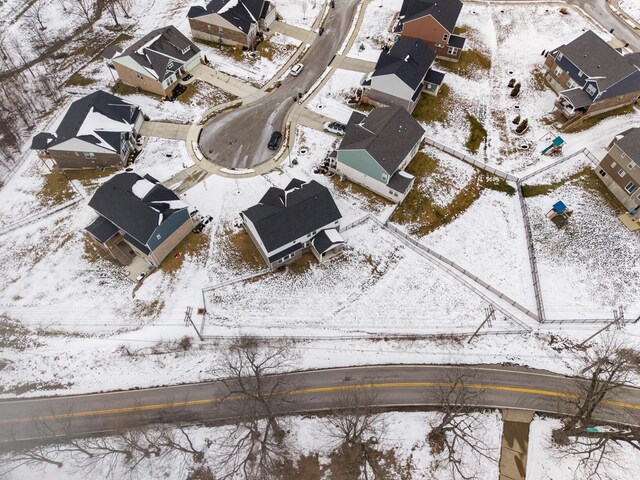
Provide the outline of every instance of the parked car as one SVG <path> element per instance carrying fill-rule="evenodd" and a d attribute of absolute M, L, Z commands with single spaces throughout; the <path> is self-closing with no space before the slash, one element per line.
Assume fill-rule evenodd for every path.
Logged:
<path fill-rule="evenodd" d="M 338 135 L 342 135 L 341 136 L 345 134 L 346 127 L 345 125 L 338 122 L 328 122 L 324 124 L 324 130 L 331 133 Z"/>
<path fill-rule="evenodd" d="M 304 66 L 302 63 L 298 63 L 291 68 L 290 72 L 292 76 L 296 76 L 303 70 Z"/>
<path fill-rule="evenodd" d="M 282 133 L 279 131 L 274 131 L 272 134 L 268 144 L 268 148 L 272 150 L 276 150 L 278 147 L 281 141 L 282 137 Z"/>

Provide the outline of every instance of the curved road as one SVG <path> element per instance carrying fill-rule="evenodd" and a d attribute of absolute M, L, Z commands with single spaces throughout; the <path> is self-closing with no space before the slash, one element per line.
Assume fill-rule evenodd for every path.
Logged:
<path fill-rule="evenodd" d="M 288 373 L 280 376 L 286 383 L 280 394 L 288 402 L 277 402 L 274 407 L 278 413 L 289 414 L 327 410 L 335 406 L 336 399 L 346 390 L 366 388 L 376 390 L 376 407 L 438 406 L 439 402 L 439 387 L 448 385 L 456 375 L 465 370 L 475 375 L 466 386 L 479 392 L 477 407 L 523 409 L 556 414 L 566 411 L 566 401 L 576 397 L 578 379 L 530 369 L 496 366 L 469 367 L 457 366 L 399 365 L 354 367 Z M 158 423 L 218 421 L 236 419 L 237 405 L 223 381 L 85 395 L 4 401 L 0 402 L 0 437 L 2 442 L 9 442 L 62 435 L 80 435 Z M 632 387 L 619 387 L 597 412 L 598 419 L 636 425 L 640 414 L 640 389 Z"/>
<path fill-rule="evenodd" d="M 284 80 L 281 86 L 268 95 L 247 106 L 213 119 L 204 126 L 200 138 L 200 149 L 209 160 L 226 167 L 237 168 L 249 168 L 269 160 L 275 153 L 266 147 L 272 132 L 276 130 L 283 131 L 286 117 L 293 104 L 293 96 L 308 91 L 323 73 L 339 49 L 347 34 L 359 0 L 342 0 L 336 2 L 335 8 L 330 10 L 326 20 L 324 34 L 318 37 L 302 60 L 306 68 L 296 77 L 289 76 Z"/>

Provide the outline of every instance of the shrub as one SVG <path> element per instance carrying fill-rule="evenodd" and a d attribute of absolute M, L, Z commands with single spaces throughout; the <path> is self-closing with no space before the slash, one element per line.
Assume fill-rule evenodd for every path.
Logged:
<path fill-rule="evenodd" d="M 512 90 L 510 94 L 511 97 L 515 97 L 518 96 L 519 92 L 520 92 L 521 86 L 520 82 L 519 82 L 517 83 L 516 83 Z"/>
<path fill-rule="evenodd" d="M 182 337 L 178 343 L 178 344 L 184 351 L 188 351 L 192 346 L 192 341 L 191 337 L 187 336 L 183 336 L 185 337 Z"/>
<path fill-rule="evenodd" d="M 516 129 L 516 133 L 520 134 L 521 133 L 522 133 L 527 129 L 528 125 L 528 120 L 526 119 L 524 119 L 518 126 Z"/>
<path fill-rule="evenodd" d="M 513 124 L 517 125 L 519 124 L 521 120 L 521 116 L 518 114 L 512 121 Z"/>
<path fill-rule="evenodd" d="M 513 88 L 516 82 L 516 79 L 515 78 L 511 78 L 508 84 L 508 85 L 509 88 Z"/>

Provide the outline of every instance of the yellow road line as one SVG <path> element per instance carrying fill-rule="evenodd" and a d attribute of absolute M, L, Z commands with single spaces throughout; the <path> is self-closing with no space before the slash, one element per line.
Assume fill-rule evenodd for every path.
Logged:
<path fill-rule="evenodd" d="M 184 407 L 221 403 L 227 401 L 236 400 L 240 397 L 231 397 L 194 400 L 158 404 L 79 412 L 35 417 L 13 419 L 0 421 L 0 424 L 10 424 L 41 420 L 53 420 L 70 418 L 109 415 Z M 296 390 L 281 393 L 284 396 L 336 392 L 363 389 L 415 388 L 454 387 L 454 383 L 430 382 L 401 382 L 399 383 L 389 383 L 367 384 L 321 387 Z M 512 392 L 575 399 L 579 397 L 574 394 L 529 388 L 481 384 L 465 384 L 464 388 Z M 605 400 L 603 403 L 613 406 L 640 410 L 640 405 L 636 404 Z"/>

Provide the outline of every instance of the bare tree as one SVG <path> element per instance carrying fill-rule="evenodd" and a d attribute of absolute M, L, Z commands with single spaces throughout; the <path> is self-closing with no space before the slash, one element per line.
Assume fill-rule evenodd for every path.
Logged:
<path fill-rule="evenodd" d="M 300 2 L 300 6 L 303 14 L 303 19 L 306 20 L 307 12 L 308 12 L 309 4 L 307 0 L 303 0 Z"/>
<path fill-rule="evenodd" d="M 49 0 L 36 0 L 31 6 L 24 16 L 24 18 L 31 19 L 35 21 L 39 26 L 41 31 L 48 29 L 44 22 L 45 18 L 45 10 L 49 3 Z"/>
<path fill-rule="evenodd" d="M 66 9 L 70 12 L 85 19 L 89 25 L 92 21 L 92 16 L 94 8 L 94 0 L 61 0 Z"/>
<path fill-rule="evenodd" d="M 129 18 L 129 11 L 132 6 L 132 0 L 104 0 L 104 5 L 107 10 L 113 19 L 115 27 L 119 27 L 120 25 L 118 18 L 118 12 L 121 12 L 125 18 Z"/>
<path fill-rule="evenodd" d="M 433 427 L 428 435 L 428 441 L 432 452 L 437 458 L 433 465 L 434 469 L 449 468 L 453 477 L 467 480 L 476 478 L 481 474 L 479 462 L 483 459 L 495 462 L 491 449 L 484 438 L 486 431 L 474 407 L 477 403 L 478 398 L 484 392 L 480 389 L 467 387 L 474 379 L 476 372 L 466 373 L 461 370 L 457 370 L 451 375 L 443 387 L 439 387 L 440 413 L 438 423 Z"/>

